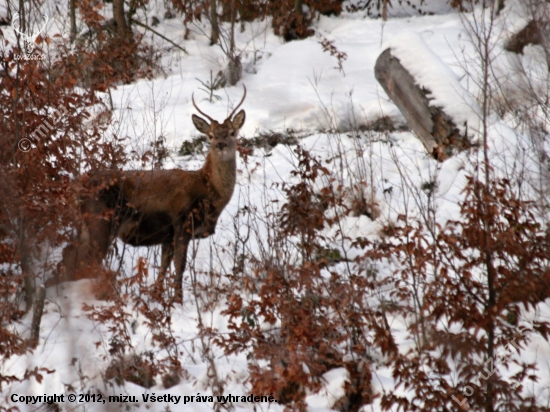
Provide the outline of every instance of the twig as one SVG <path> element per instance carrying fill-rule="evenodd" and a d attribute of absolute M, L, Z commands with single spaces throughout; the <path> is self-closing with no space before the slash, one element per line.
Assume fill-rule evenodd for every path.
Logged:
<path fill-rule="evenodd" d="M 131 22 L 136 24 L 150 31 L 163 39 L 182 51 L 186 54 L 188 54 L 188 52 L 183 48 L 174 42 L 158 32 L 149 26 L 138 21 L 134 19 L 131 19 Z"/>

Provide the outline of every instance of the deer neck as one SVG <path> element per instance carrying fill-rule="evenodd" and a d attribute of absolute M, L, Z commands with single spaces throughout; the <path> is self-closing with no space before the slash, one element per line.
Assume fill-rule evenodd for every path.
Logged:
<path fill-rule="evenodd" d="M 228 160 L 221 160 L 215 153 L 209 152 L 202 169 L 211 186 L 218 194 L 223 199 L 229 201 L 233 193 L 236 180 L 236 158 L 235 156 Z"/>

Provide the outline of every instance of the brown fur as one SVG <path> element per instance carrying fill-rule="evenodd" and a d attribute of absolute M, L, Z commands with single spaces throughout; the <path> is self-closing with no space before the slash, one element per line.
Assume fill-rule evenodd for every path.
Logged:
<path fill-rule="evenodd" d="M 65 270 L 65 280 L 74 280 L 86 277 L 97 277 L 94 268 L 99 267 L 115 237 L 133 246 L 143 246 L 162 245 L 162 255 L 159 279 L 163 278 L 173 258 L 176 274 L 176 296 L 182 298 L 182 277 L 186 262 L 187 248 L 191 239 L 205 237 L 213 234 L 219 216 L 232 197 L 236 178 L 236 137 L 245 120 L 244 109 L 232 117 L 246 96 L 246 89 L 243 100 L 224 122 L 220 124 L 202 112 L 195 106 L 199 112 L 209 119 L 211 123 L 193 114 L 193 122 L 198 130 L 209 137 L 211 146 L 203 167 L 193 172 L 180 169 L 143 171 L 100 171 L 90 176 L 84 184 L 91 193 L 80 199 L 83 224 L 76 241 L 68 245 L 63 252 L 63 262 Z"/>

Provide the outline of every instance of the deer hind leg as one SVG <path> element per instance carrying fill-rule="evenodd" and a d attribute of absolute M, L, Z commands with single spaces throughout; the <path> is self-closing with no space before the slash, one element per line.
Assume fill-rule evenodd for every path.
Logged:
<path fill-rule="evenodd" d="M 88 227 L 88 240 L 86 244 L 86 249 L 82 251 L 83 253 L 81 262 L 86 262 L 87 266 L 99 266 L 105 258 L 112 240 L 111 231 L 112 233 L 112 222 L 109 220 L 95 216 L 94 219 L 93 224 Z"/>
<path fill-rule="evenodd" d="M 77 280 L 82 277 L 78 275 L 83 264 L 84 257 L 89 254 L 85 252 L 89 247 L 89 243 L 86 239 L 86 228 L 82 228 L 79 232 L 77 239 L 75 240 L 64 248 L 62 253 L 64 274 L 63 278 L 59 281 L 70 281 Z"/>
<path fill-rule="evenodd" d="M 72 243 L 64 250 L 63 255 L 65 268 L 66 280 L 74 280 L 97 277 L 95 272 L 101 264 L 107 253 L 110 242 L 110 222 L 99 220 L 89 227 L 86 225 L 81 232 L 77 241 Z"/>
<path fill-rule="evenodd" d="M 85 278 L 97 277 L 95 271 L 100 265 L 107 253 L 111 241 L 112 223 L 112 219 L 106 218 L 101 211 L 102 202 L 95 202 L 92 205 L 88 204 L 84 211 L 85 213 L 84 221 L 79 231 L 77 240 L 68 245 L 63 252 L 63 263 L 65 271 L 65 280 L 77 280 Z"/>
<path fill-rule="evenodd" d="M 46 287 L 52 286 L 66 280 L 70 280 L 74 279 L 77 268 L 78 242 L 74 241 L 65 247 L 62 252 L 62 274 L 61 278 L 57 277 L 50 279 L 46 282 Z"/>

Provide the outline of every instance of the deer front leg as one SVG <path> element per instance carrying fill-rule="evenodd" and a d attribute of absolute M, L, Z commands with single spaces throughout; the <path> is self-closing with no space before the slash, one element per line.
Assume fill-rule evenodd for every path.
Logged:
<path fill-rule="evenodd" d="M 176 273 L 175 280 L 175 298 L 181 301 L 183 298 L 182 286 L 183 274 L 186 264 L 188 244 L 189 244 L 191 237 L 184 229 L 182 221 L 175 225 L 174 236 L 174 261 Z"/>
<path fill-rule="evenodd" d="M 161 282 L 165 279 L 165 275 L 169 268 L 174 255 L 174 246 L 172 242 L 167 242 L 162 244 L 161 262 L 161 266 L 158 278 L 158 281 Z"/>

